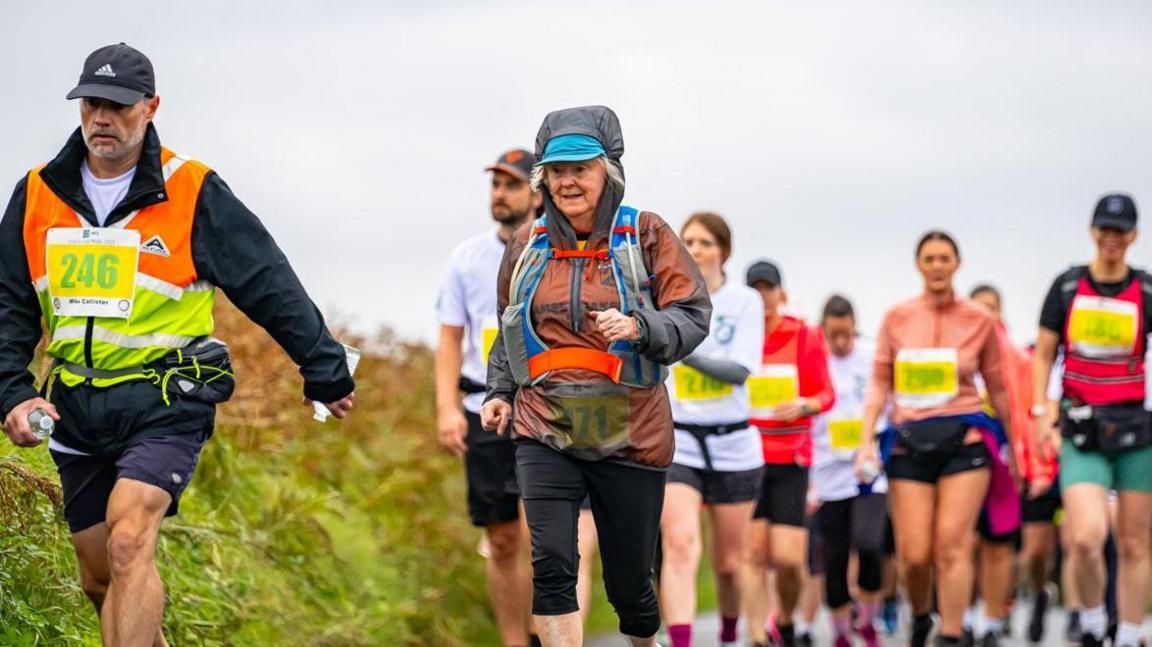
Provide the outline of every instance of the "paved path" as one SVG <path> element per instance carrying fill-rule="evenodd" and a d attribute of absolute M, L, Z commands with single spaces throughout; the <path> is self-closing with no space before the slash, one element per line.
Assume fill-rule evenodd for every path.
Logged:
<path fill-rule="evenodd" d="M 1030 603 L 1018 602 L 1015 606 L 1012 619 L 1014 637 L 1001 640 L 1002 647 L 1023 647 L 1031 644 L 1023 637 L 1030 614 Z M 694 628 L 694 647 L 712 647 L 719 631 L 719 620 L 715 614 L 709 613 L 699 618 Z M 1066 644 L 1063 640 L 1066 621 L 1063 610 L 1057 608 L 1049 611 L 1046 621 L 1047 625 L 1046 637 L 1041 647 L 1062 647 Z M 822 610 L 815 624 L 814 647 L 828 647 L 832 645 L 831 625 L 826 612 Z M 628 644 L 618 635 L 591 638 L 586 644 L 590 647 L 622 647 Z M 885 637 L 885 645 L 889 647 L 901 647 L 907 644 L 905 634 L 901 633 L 894 637 Z M 1152 615 L 1145 622 L 1146 635 L 1152 636 Z M 740 635 L 744 635 L 743 628 Z"/>

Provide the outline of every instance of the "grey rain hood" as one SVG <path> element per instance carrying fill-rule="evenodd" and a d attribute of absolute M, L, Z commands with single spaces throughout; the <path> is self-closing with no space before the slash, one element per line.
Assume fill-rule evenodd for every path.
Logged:
<path fill-rule="evenodd" d="M 557 136 L 574 134 L 587 135 L 597 139 L 604 147 L 609 161 L 624 177 L 624 170 L 620 160 L 624 152 L 624 146 L 621 128 L 617 115 L 609 108 L 604 106 L 587 106 L 553 111 L 546 116 L 538 132 L 535 149 L 537 159 L 542 159 L 547 142 Z M 547 217 L 548 235 L 552 245 L 560 248 L 573 249 L 577 246 L 575 234 L 567 218 L 556 206 L 545 183 L 540 188 Z M 623 187 L 617 187 L 609 180 L 598 203 L 591 237 L 593 241 L 607 236 L 616 212 L 623 200 Z"/>

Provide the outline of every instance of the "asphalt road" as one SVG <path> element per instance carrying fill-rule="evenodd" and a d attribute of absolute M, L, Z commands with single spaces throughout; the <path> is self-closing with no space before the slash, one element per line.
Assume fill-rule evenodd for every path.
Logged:
<path fill-rule="evenodd" d="M 1010 647 L 1031 645 L 1024 636 L 1030 615 L 1030 602 L 1020 600 L 1015 606 L 1012 617 L 1013 637 L 1000 640 L 1003 647 Z M 719 619 L 715 614 L 707 613 L 698 618 L 694 626 L 694 647 L 710 647 L 714 645 L 719 631 Z M 1066 617 L 1063 609 L 1055 608 L 1049 610 L 1046 620 L 1047 632 L 1042 647 L 1062 647 L 1066 644 L 1063 638 L 1066 624 Z M 822 611 L 814 626 L 815 631 L 813 644 L 817 647 L 827 647 L 832 645 L 833 639 L 831 625 L 826 612 Z M 628 644 L 619 634 L 590 638 L 586 643 L 590 647 L 621 647 Z M 892 637 L 885 637 L 885 645 L 891 647 L 900 647 L 907 644 L 906 634 L 902 632 Z M 1152 615 L 1145 620 L 1145 636 L 1152 636 Z M 907 613 L 902 609 L 902 624 L 907 623 Z M 864 645 L 859 640 L 856 645 Z M 740 636 L 744 636 L 743 628 Z"/>

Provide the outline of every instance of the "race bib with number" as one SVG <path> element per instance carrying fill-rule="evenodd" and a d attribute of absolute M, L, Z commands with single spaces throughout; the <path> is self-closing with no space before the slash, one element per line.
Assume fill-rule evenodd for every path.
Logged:
<path fill-rule="evenodd" d="M 687 365 L 677 364 L 672 367 L 672 373 L 674 377 L 675 397 L 681 401 L 698 401 L 719 399 L 732 395 L 734 390 L 733 385 L 709 376 L 698 370 Z"/>
<path fill-rule="evenodd" d="M 483 364 L 487 364 L 489 359 L 490 353 L 497 337 L 499 333 L 499 329 L 495 320 L 485 323 L 482 329 L 481 352 Z"/>
<path fill-rule="evenodd" d="M 852 419 L 828 420 L 829 437 L 832 450 L 838 453 L 853 453 L 860 447 L 862 439 L 863 419 Z"/>
<path fill-rule="evenodd" d="M 758 373 L 748 378 L 747 382 L 752 408 L 757 415 L 771 415 L 776 407 L 784 403 L 796 400 L 799 396 L 799 390 L 798 371 L 795 365 L 776 364 L 774 365 L 763 365 Z"/>
<path fill-rule="evenodd" d="M 1087 357 L 1097 358 L 1130 357 L 1134 350 L 1137 338 L 1139 317 L 1136 303 L 1103 297 L 1077 296 L 1072 304 L 1068 330 L 1068 339 L 1073 350 Z"/>
<path fill-rule="evenodd" d="M 900 406 L 910 408 L 928 408 L 942 406 L 951 401 L 958 393 L 958 381 L 959 363 L 957 351 L 953 348 L 937 348 L 933 349 L 905 349 L 898 352 L 894 369 L 894 384 L 895 400 Z"/>
<path fill-rule="evenodd" d="M 99 228 L 55 228 L 48 231 L 46 260 L 49 292 L 54 314 L 59 316 L 130 318 L 134 301 L 141 234 L 134 230 Z"/>

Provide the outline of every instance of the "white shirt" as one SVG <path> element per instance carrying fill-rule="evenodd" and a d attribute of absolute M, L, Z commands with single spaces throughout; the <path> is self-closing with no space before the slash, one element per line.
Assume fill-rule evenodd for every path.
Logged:
<path fill-rule="evenodd" d="M 117 207 L 127 194 L 136 171 L 135 165 L 127 172 L 118 177 L 106 179 L 96 178 L 91 172 L 85 159 L 81 166 L 81 178 L 84 191 L 92 205 L 99 225 L 104 226 L 111 211 Z"/>
<path fill-rule="evenodd" d="M 835 425 L 839 421 L 858 420 L 863 417 L 865 396 L 868 383 L 872 373 L 876 346 L 873 340 L 858 337 L 855 341 L 853 351 L 843 358 L 829 353 L 829 369 L 836 392 L 836 403 L 829 412 L 816 418 L 813 425 L 813 471 L 812 480 L 821 501 L 839 501 L 859 495 L 858 483 L 853 470 L 855 452 L 834 451 L 831 443 L 830 422 Z M 887 487 L 886 478 L 882 476 L 874 482 L 872 492 L 877 493 L 886 492 Z M 887 425 L 882 415 L 877 424 L 877 428 L 882 429 Z"/>
<path fill-rule="evenodd" d="M 733 361 L 754 372 L 760 365 L 763 351 L 764 329 L 763 302 L 757 291 L 738 282 L 728 281 L 711 295 L 712 309 L 710 335 L 693 351 L 695 356 Z M 677 373 L 687 371 L 692 375 L 688 379 L 701 379 L 702 374 L 682 364 L 672 366 L 667 382 L 673 416 L 675 423 L 706 425 L 719 425 L 747 420 L 751 412 L 747 385 L 725 385 L 713 380 L 707 381 L 711 386 L 694 394 L 677 393 Z M 741 471 L 755 469 L 763 465 L 763 455 L 758 431 L 750 426 L 743 430 L 727 434 L 706 436 L 706 441 L 713 469 L 717 471 Z M 703 456 L 697 439 L 688 432 L 677 430 L 674 463 L 698 469 L 704 468 Z M 727 393 L 718 397 L 703 397 L 719 391 Z"/>
<path fill-rule="evenodd" d="M 448 260 L 448 267 L 440 286 L 436 307 L 437 320 L 442 325 L 465 328 L 463 356 L 461 375 L 483 386 L 486 382 L 487 372 L 485 330 L 490 344 L 498 329 L 497 294 L 497 276 L 506 246 L 493 229 L 467 239 L 453 250 Z M 484 393 L 466 395 L 463 401 L 464 409 L 478 414 L 484 399 Z"/>

